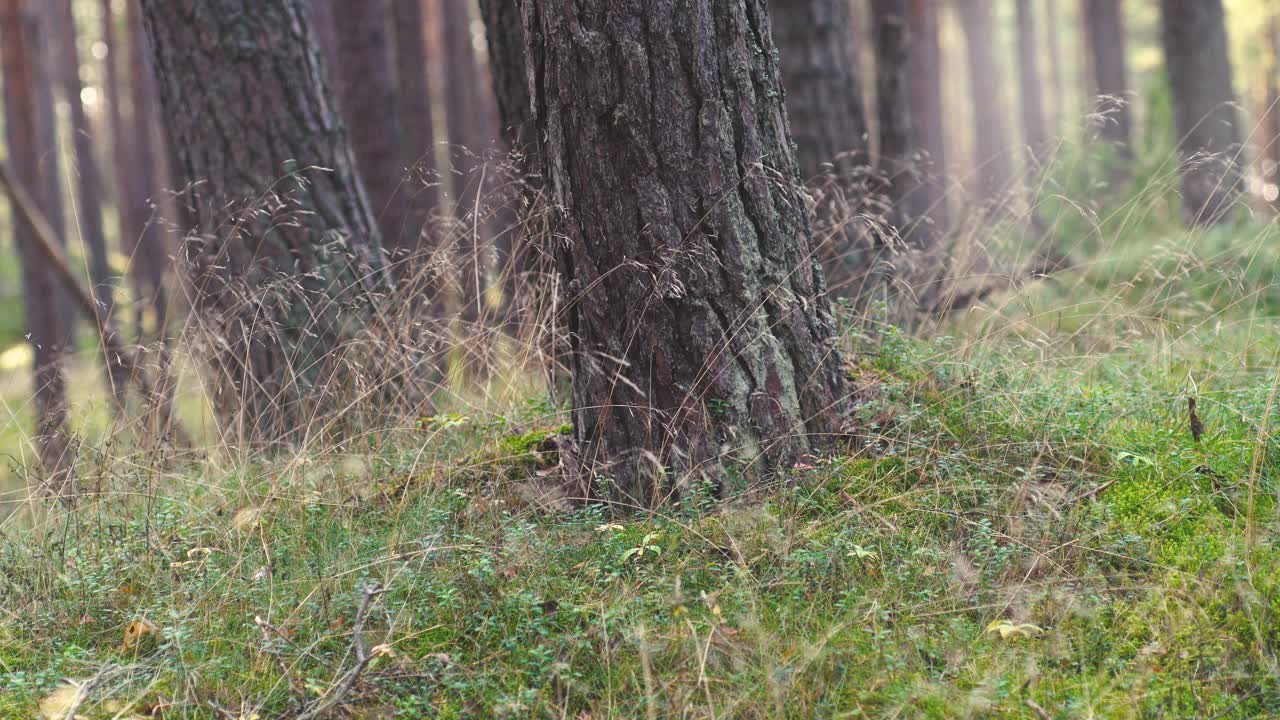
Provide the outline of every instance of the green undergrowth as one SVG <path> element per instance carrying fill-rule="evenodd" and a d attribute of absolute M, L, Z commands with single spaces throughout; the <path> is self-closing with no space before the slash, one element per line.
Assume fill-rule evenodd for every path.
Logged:
<path fill-rule="evenodd" d="M 856 411 L 861 431 L 840 454 L 803 463 L 770 489 L 726 501 L 692 494 L 667 512 L 620 516 L 601 507 L 549 508 L 521 488 L 555 462 L 540 447 L 564 426 L 554 407 L 538 401 L 505 418 L 446 415 L 424 419 L 414 435 L 382 446 L 248 466 L 222 460 L 167 468 L 134 458 L 103 467 L 103 498 L 73 514 L 6 526 L 0 552 L 0 716 L 24 718 L 54 706 L 67 680 L 98 679 L 80 713 L 86 717 L 288 717 L 339 687 L 356 661 L 352 627 L 366 587 L 379 586 L 360 628 L 371 661 L 334 712 L 356 717 L 1239 717 L 1280 716 L 1276 651 L 1280 638 L 1280 551 L 1275 546 L 1280 445 L 1272 432 L 1277 334 L 1243 338 L 1206 330 L 1180 340 L 1199 352 L 1179 359 L 1153 339 L 1086 361 L 1011 341 L 912 340 L 894 332 L 863 338 L 850 368 L 867 401 Z M 1185 399 L 1193 378 L 1207 435 L 1196 444 L 1187 430 Z M 147 630 L 125 647 L 126 629 L 145 620 Z"/>
<path fill-rule="evenodd" d="M 848 332 L 848 372 L 858 391 L 852 432 L 827 456 L 807 458 L 768 486 L 726 499 L 696 487 L 662 511 L 638 514 L 573 504 L 550 492 L 567 416 L 555 402 L 540 397 L 500 412 L 481 403 L 422 419 L 412 431 L 341 448 L 247 462 L 221 451 L 189 460 L 155 451 L 86 450 L 79 474 L 99 495 L 71 514 L 25 509 L 0 524 L 0 717 L 65 716 L 77 682 L 90 688 L 77 713 L 85 718 L 289 718 L 336 695 L 331 717 L 476 718 L 1049 718 L 1280 717 L 1280 507 L 1278 234 L 1276 226 L 1245 222 L 1198 233 L 1178 229 L 1163 188 L 1105 215 L 1072 220 L 1086 264 L 998 296 L 961 315 L 907 334 L 875 327 Z M 1206 431 L 1198 443 L 1189 431 L 1187 399 L 1194 396 Z M 359 649 L 372 659 L 353 680 Z"/>

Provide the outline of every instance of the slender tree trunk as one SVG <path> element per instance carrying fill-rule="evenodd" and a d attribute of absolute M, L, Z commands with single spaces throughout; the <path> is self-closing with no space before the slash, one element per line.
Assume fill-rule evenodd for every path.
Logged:
<path fill-rule="evenodd" d="M 1280 210 L 1280 9 L 1270 15 L 1266 30 L 1267 65 L 1264 69 L 1264 102 L 1265 119 L 1263 125 L 1266 131 L 1263 138 L 1265 145 L 1262 151 L 1260 164 L 1265 178 L 1269 184 L 1266 196 L 1273 209 Z"/>
<path fill-rule="evenodd" d="M 400 192 L 405 155 L 397 111 L 396 80 L 388 24 L 389 16 L 386 0 L 336 0 L 332 4 L 336 35 L 335 83 L 340 106 L 349 131 L 359 170 L 376 216 L 385 246 L 396 257 L 409 253 L 416 244 L 416 233 L 409 229 L 405 212 L 404 193 Z"/>
<path fill-rule="evenodd" d="M 435 160 L 435 132 L 432 118 L 431 89 L 427 64 L 428 60 L 425 37 L 426 27 L 423 0 L 391 0 L 394 26 L 397 86 L 397 106 L 402 138 L 401 159 L 411 170 L 407 186 L 401 190 L 406 196 L 407 213 L 403 247 L 414 252 L 426 251 L 431 245 L 422 243 L 430 217 L 440 206 L 438 171 Z"/>
<path fill-rule="evenodd" d="M 95 139 L 81 99 L 82 85 L 79 73 L 80 65 L 75 21 L 72 11 L 72 0 L 56 0 L 57 22 L 59 27 L 60 83 L 69 112 L 73 134 L 78 200 L 77 214 L 80 237 L 85 248 L 92 291 L 102 313 L 109 317 L 113 312 L 115 280 L 109 264 L 102 212 L 102 194 L 98 164 L 94 151 Z M 119 399 L 123 397 L 127 381 L 120 360 L 109 353 L 102 353 L 109 389 Z"/>
<path fill-rule="evenodd" d="M 1128 78 L 1127 55 L 1127 36 L 1122 9 L 1122 0 L 1083 0 L 1084 29 L 1093 77 L 1094 103 L 1092 109 L 1096 116 L 1102 118 L 1099 129 L 1100 136 L 1116 146 L 1126 166 L 1132 158 L 1132 128 L 1131 95 Z"/>
<path fill-rule="evenodd" d="M 200 234 L 185 247 L 194 296 L 193 313 L 210 338 L 210 379 L 222 418 L 250 441 L 273 442 L 299 439 L 315 417 L 328 418 L 343 410 L 359 388 L 348 387 L 376 372 L 368 367 L 349 370 L 342 352 L 369 338 L 390 283 L 380 240 L 335 103 L 324 83 L 323 65 L 302 0 L 143 0 L 165 114 L 173 133 L 178 165 L 189 190 Z M 349 379 L 347 372 L 366 373 Z"/>
<path fill-rule="evenodd" d="M 18 181 L 30 190 L 37 203 L 53 224 L 61 215 L 59 185 L 52 160 L 57 154 L 51 100 L 45 66 L 45 28 L 34 3 L 27 0 L 0 0 L 0 61 L 2 65 L 6 138 L 9 160 Z M 15 242 L 20 255 L 25 298 L 25 317 L 28 337 L 34 349 L 33 394 L 37 420 L 36 437 L 40 460 L 48 476 L 44 489 L 67 499 L 75 490 L 71 464 L 65 380 L 62 368 L 62 357 L 70 348 L 69 300 L 37 246 L 33 228 L 18 212 L 13 219 Z"/>
<path fill-rule="evenodd" d="M 769 0 L 789 121 L 801 173 L 817 203 L 814 212 L 814 231 L 828 279 L 834 292 L 856 298 L 869 290 L 867 270 L 873 266 L 859 214 L 880 212 L 873 206 L 869 172 L 869 135 L 864 110 L 852 16 L 849 0 Z"/>
<path fill-rule="evenodd" d="M 473 0 L 444 0 L 440 5 L 447 70 L 445 99 L 454 186 L 455 213 L 464 225 L 457 230 L 466 239 L 459 247 L 462 258 L 460 278 L 463 318 L 474 323 L 483 313 L 487 266 L 484 259 L 488 238 L 481 206 L 486 179 L 482 170 L 484 155 L 493 139 L 492 122 L 486 115 L 481 94 L 485 79 L 475 53 L 471 24 Z"/>
<path fill-rule="evenodd" d="M 1060 15 L 1057 0 L 1044 0 L 1045 38 L 1048 63 L 1048 97 L 1050 101 L 1046 108 L 1047 125 L 1052 129 L 1051 135 L 1060 132 L 1069 106 L 1066 100 L 1060 34 Z"/>
<path fill-rule="evenodd" d="M 1023 139 L 1035 164 L 1040 165 L 1045 161 L 1049 143 L 1044 118 L 1038 45 L 1032 0 L 1017 0 L 1017 38 L 1019 89 Z"/>
<path fill-rule="evenodd" d="M 118 246 L 129 253 L 136 239 L 126 208 L 131 198 L 131 180 L 127 161 L 132 155 L 131 144 L 123 112 L 124 98 L 122 90 L 121 64 L 125 51 L 125 43 L 121 35 L 117 18 L 114 13 L 112 0 L 102 0 L 100 11 L 102 20 L 102 37 L 108 48 L 103 71 L 104 85 L 103 89 L 111 140 L 110 164 L 112 181 L 111 198 L 116 211 L 118 239 Z"/>
<path fill-rule="evenodd" d="M 508 169 L 517 191 L 508 193 L 496 218 L 497 232 L 495 239 L 498 267 L 502 277 L 507 308 L 506 317 L 508 331 L 517 330 L 520 319 L 514 309 L 521 293 L 528 293 L 523 277 L 532 270 L 527 226 L 531 209 L 536 205 L 542 188 L 532 105 L 529 92 L 522 22 L 522 0 L 480 0 L 480 11 L 485 25 L 489 62 L 503 143 L 511 149 L 515 166 Z M 517 205 L 523 205 L 522 212 L 514 210 Z"/>
<path fill-rule="evenodd" d="M 595 489 L 626 504 L 651 505 L 707 480 L 727 491 L 789 465 L 801 454 L 823 446 L 839 426 L 846 386 L 821 268 L 815 261 L 764 0 L 694 0 L 682 3 L 599 0 L 588 8 L 559 0 L 526 0 L 524 7 L 531 89 L 552 198 L 565 212 L 557 258 L 567 291 L 565 314 L 572 343 L 574 427 L 585 460 L 601 481 Z"/>
<path fill-rule="evenodd" d="M 940 53 L 938 37 L 938 0 L 872 0 L 871 8 L 877 63 L 877 90 L 880 152 L 895 226 L 909 246 L 921 249 L 932 247 L 949 225 L 945 183 L 945 147 L 940 79 Z"/>
<path fill-rule="evenodd" d="M 1006 110 L 1001 101 L 1000 88 L 1004 87 L 1000 65 L 995 62 L 992 11 L 991 0 L 958 0 L 957 7 L 962 24 L 969 67 L 971 100 L 973 105 L 977 197 L 980 202 L 989 205 L 996 204 L 1012 187 L 1012 173 L 1009 154 L 1010 146 Z"/>
<path fill-rule="evenodd" d="M 152 61 L 143 27 L 141 0 L 128 0 L 130 89 L 132 113 L 129 121 L 132 132 L 128 165 L 130 188 L 128 201 L 122 211 L 128 215 L 129 235 L 127 239 L 134 286 L 139 298 L 138 316 L 140 321 L 144 311 L 150 309 L 156 333 L 164 336 L 167 323 L 167 300 L 163 286 L 169 262 L 169 250 L 164 242 L 165 230 L 159 210 L 161 189 L 158 150 L 160 143 Z M 138 322 L 140 332 L 144 323 Z"/>
<path fill-rule="evenodd" d="M 1174 111 L 1175 128 L 1179 138 L 1179 150 L 1183 160 L 1182 185 L 1185 219 L 1192 224 L 1214 224 L 1227 218 L 1241 190 L 1239 163 L 1241 135 L 1234 91 L 1222 0 L 1161 0 L 1161 29 Z"/>

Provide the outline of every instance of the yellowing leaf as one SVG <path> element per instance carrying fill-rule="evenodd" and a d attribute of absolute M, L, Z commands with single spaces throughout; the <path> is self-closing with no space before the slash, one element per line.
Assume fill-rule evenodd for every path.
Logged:
<path fill-rule="evenodd" d="M 878 559 L 878 553 L 874 551 L 868 550 L 859 545 L 854 544 L 852 550 L 848 554 L 849 557 L 855 557 L 861 560 L 865 560 L 869 561 Z"/>
<path fill-rule="evenodd" d="M 1003 640 L 1038 637 L 1044 633 L 1044 629 L 1033 624 L 1024 623 L 1020 624 L 1004 619 L 1000 619 L 991 622 L 987 627 L 986 632 L 990 634 L 998 633 Z"/>

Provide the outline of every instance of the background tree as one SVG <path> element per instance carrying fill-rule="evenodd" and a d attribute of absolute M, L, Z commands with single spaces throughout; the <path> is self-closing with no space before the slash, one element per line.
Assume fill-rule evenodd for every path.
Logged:
<path fill-rule="evenodd" d="M 393 61 L 387 0 L 320 0 L 332 4 L 330 14 L 334 23 L 335 53 L 333 66 L 338 99 L 350 136 L 361 178 L 369 196 L 386 247 L 394 256 L 415 250 L 417 233 L 410 228 L 405 213 L 404 192 L 400 191 L 406 154 L 399 123 L 396 69 Z M 419 72 L 426 73 L 420 62 Z"/>
<path fill-rule="evenodd" d="M 881 164 L 888 183 L 890 204 L 895 225 L 907 244 L 919 248 L 929 248 L 949 226 L 944 176 L 946 161 L 939 65 L 940 53 L 938 37 L 938 0 L 872 0 L 871 7 L 877 66 L 878 121 Z"/>
<path fill-rule="evenodd" d="M 555 254 L 566 287 L 565 316 L 572 343 L 574 430 L 584 460 L 606 483 L 611 498 L 642 505 L 661 501 L 705 479 L 728 491 L 737 482 L 750 482 L 824 444 L 840 424 L 846 386 L 821 268 L 812 260 L 811 234 L 800 192 L 765 0 L 696 0 L 678 5 L 599 0 L 588 13 L 560 0 L 525 0 L 527 47 L 548 185 L 565 216 Z"/>
<path fill-rule="evenodd" d="M 412 251 L 426 250 L 422 242 L 428 218 L 440 206 L 439 179 L 435 158 L 435 131 L 432 115 L 432 90 L 427 66 L 426 25 L 423 0 L 391 0 L 397 84 L 396 99 L 401 137 L 400 155 L 402 164 L 411 170 L 408 181 L 401 191 L 406 209 L 405 227 L 400 238 L 402 247 Z"/>
<path fill-rule="evenodd" d="M 1093 80 L 1094 99 L 1091 110 L 1102 118 L 1098 131 L 1101 137 L 1115 145 L 1122 159 L 1121 168 L 1132 158 L 1132 117 L 1127 55 L 1127 36 L 1121 0 L 1083 0 L 1084 32 L 1089 53 L 1089 65 Z"/>
<path fill-rule="evenodd" d="M 1031 0 L 1016 0 L 1017 46 L 1019 93 L 1023 140 L 1025 146 L 1030 150 L 1033 161 L 1038 165 L 1044 162 L 1049 148 L 1049 139 L 1045 125 L 1039 57 L 1040 44 L 1037 39 L 1035 18 Z"/>
<path fill-rule="evenodd" d="M 59 85 L 69 113 L 76 165 L 74 169 L 77 203 L 73 217 L 77 219 L 79 236 L 86 253 L 92 292 L 103 313 L 109 316 L 113 313 L 115 281 L 109 262 L 102 210 L 103 202 L 99 167 L 95 153 L 96 138 L 82 102 L 83 85 L 80 76 L 80 57 L 77 45 L 77 30 L 72 10 L 72 0 L 57 0 L 50 8 L 57 33 Z M 127 380 L 119 360 L 110 353 L 103 353 L 109 386 L 118 398 L 122 396 Z"/>
<path fill-rule="evenodd" d="M 17 180 L 27 189 L 51 223 L 58 238 L 64 240 L 60 187 L 56 163 L 57 151 L 50 79 L 46 67 L 48 34 L 41 14 L 48 9 L 30 0 L 0 0 L 0 45 L 8 161 Z M 47 490 L 64 497 L 73 492 L 65 378 L 61 360 L 72 344 L 69 299 L 35 244 L 34 230 L 21 215 L 11 216 L 22 268 L 26 332 L 34 351 L 33 396 L 37 419 L 36 441 L 41 463 L 48 475 Z"/>
<path fill-rule="evenodd" d="M 460 235 L 466 239 L 459 248 L 462 254 L 461 284 L 463 317 L 472 323 L 483 314 L 487 267 L 484 261 L 488 239 L 479 205 L 485 200 L 482 182 L 487 179 L 480 170 L 486 152 L 495 137 L 493 110 L 487 103 L 484 89 L 491 86 L 476 56 L 472 30 L 472 7 L 475 0 L 444 0 L 439 3 L 447 70 L 446 79 L 445 106 L 453 170 L 452 181 L 456 214 L 461 219 L 468 219 L 470 227 L 460 228 Z"/>
<path fill-rule="evenodd" d="M 1241 190 L 1241 179 L 1238 165 L 1241 137 L 1228 48 L 1222 0 L 1161 0 L 1161 29 L 1180 151 L 1182 158 L 1182 188 L 1185 218 L 1193 224 L 1213 224 L 1226 218 Z"/>
<path fill-rule="evenodd" d="M 125 168 L 128 193 L 127 200 L 119 211 L 127 217 L 125 248 L 130 257 L 130 267 L 134 288 L 138 295 L 138 326 L 141 331 L 143 311 L 150 310 L 156 333 L 163 335 L 167 322 L 167 301 L 164 284 L 169 265 L 170 250 L 166 242 L 166 230 L 159 209 L 163 190 L 161 166 L 165 144 L 160 130 L 153 67 L 143 26 L 141 0 L 128 0 L 127 6 L 131 112 L 128 129 L 132 130 L 126 157 L 117 156 L 117 161 Z"/>
<path fill-rule="evenodd" d="M 867 209 L 870 194 L 868 189 L 869 139 L 863 104 L 853 23 L 848 0 L 769 0 L 775 41 L 778 49 L 785 103 L 801 174 L 819 203 L 814 214 L 820 253 L 833 291 L 858 296 L 870 261 L 858 247 L 862 222 L 854 217 Z"/>
<path fill-rule="evenodd" d="M 196 213 L 198 237 L 190 239 L 185 250 L 200 328 L 213 336 L 210 378 L 223 420 L 247 439 L 268 442 L 291 439 L 306 431 L 314 413 L 328 414 L 341 408 L 334 376 L 341 371 L 341 350 L 374 322 L 389 281 L 378 233 L 334 102 L 323 82 L 323 65 L 302 0 L 143 0 L 164 109 L 174 140 L 181 177 L 190 182 L 189 200 Z"/>
<path fill-rule="evenodd" d="M 1012 187 L 1012 173 L 1009 155 L 1009 134 L 1005 107 L 1002 102 L 1003 74 L 994 57 L 995 40 L 993 30 L 992 6 L 990 0 L 955 0 L 963 30 L 970 82 L 970 94 L 973 111 L 974 153 L 976 198 L 979 203 L 990 205 L 997 202 Z"/>

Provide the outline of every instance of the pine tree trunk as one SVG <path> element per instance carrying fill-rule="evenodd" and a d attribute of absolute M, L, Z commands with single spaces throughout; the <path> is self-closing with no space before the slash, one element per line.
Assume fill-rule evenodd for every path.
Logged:
<path fill-rule="evenodd" d="M 184 248 L 193 292 L 193 311 L 209 340 L 210 381 L 222 420 L 247 440 L 267 443 L 299 439 L 314 418 L 328 420 L 345 407 L 357 378 L 345 378 L 344 352 L 356 339 L 366 339 L 391 284 L 375 222 L 359 180 L 340 116 L 324 81 L 323 63 L 302 0 L 143 0 L 164 111 L 174 138 L 178 165 L 185 182 L 195 182 L 187 192 L 198 221 L 198 236 Z"/>
<path fill-rule="evenodd" d="M 1066 117 L 1068 104 L 1064 87 L 1064 76 L 1060 37 L 1059 16 L 1057 0 L 1044 0 L 1046 49 L 1048 57 L 1048 80 L 1052 111 L 1048 119 L 1049 127 L 1053 128 L 1053 133 L 1059 132 Z"/>
<path fill-rule="evenodd" d="M 166 229 L 159 211 L 161 190 L 158 150 L 160 143 L 152 61 L 143 27 L 141 0 L 128 0 L 130 89 L 132 113 L 129 126 L 132 131 L 129 145 L 130 155 L 127 160 L 130 188 L 127 204 L 122 210 L 128 217 L 129 234 L 126 239 L 134 285 L 140 303 L 137 309 L 140 318 L 145 310 L 151 310 L 155 331 L 163 336 L 167 323 L 167 300 L 165 295 L 164 282 L 169 263 L 169 249 L 165 244 Z"/>
<path fill-rule="evenodd" d="M 1035 20 L 1031 0 L 1017 0 L 1017 40 L 1019 91 L 1023 138 L 1024 145 L 1028 148 L 1035 165 L 1040 165 L 1045 161 L 1049 140 L 1045 126 L 1039 60 L 1039 44 L 1037 40 Z"/>
<path fill-rule="evenodd" d="M 1006 110 L 1001 103 L 1002 73 L 994 58 L 994 38 L 991 0 L 960 0 L 957 5 L 965 39 L 966 54 L 969 64 L 970 89 L 974 120 L 975 168 L 977 200 L 988 205 L 998 204 L 1006 193 L 1012 189 L 1012 173 L 1009 152 L 1010 147 Z"/>
<path fill-rule="evenodd" d="M 424 232 L 430 217 L 440 206 L 439 178 L 435 160 L 435 132 L 432 117 L 432 100 L 425 35 L 426 22 L 422 0 L 391 0 L 394 27 L 397 89 L 396 96 L 402 143 L 400 154 L 403 164 L 412 169 L 407 185 L 402 191 L 405 195 L 407 232 L 404 236 L 402 246 L 413 252 L 425 252 L 431 245 L 423 244 Z"/>
<path fill-rule="evenodd" d="M 416 243 L 416 233 L 411 231 L 404 213 L 404 194 L 400 190 L 403 174 L 401 170 L 405 156 L 397 114 L 396 80 L 389 38 L 387 0 L 334 0 L 332 7 L 336 41 L 336 56 L 332 65 L 339 104 L 349 132 L 359 171 L 376 217 L 385 246 L 396 258 L 408 253 Z"/>
<path fill-rule="evenodd" d="M 1127 53 L 1127 37 L 1122 9 L 1122 0 L 1084 0 L 1083 11 L 1085 26 L 1084 32 L 1088 46 L 1095 95 L 1092 111 L 1102 119 L 1099 131 L 1101 137 L 1115 145 L 1125 163 L 1132 158 L 1132 128 L 1131 95 L 1128 82 Z"/>
<path fill-rule="evenodd" d="M 486 201 L 484 184 L 488 179 L 481 170 L 485 154 L 493 139 L 492 122 L 487 118 L 481 90 L 487 83 L 475 54 L 471 25 L 471 7 L 474 0 L 444 0 L 441 4 L 442 26 L 447 69 L 446 82 L 446 113 L 453 171 L 455 214 L 464 223 L 459 227 L 461 264 L 460 282 L 463 319 L 472 324 L 482 317 L 488 267 L 485 259 L 488 242 L 485 211 L 480 204 Z"/>
<path fill-rule="evenodd" d="M 1180 153 L 1184 164 L 1181 170 L 1184 214 L 1189 224 L 1214 224 L 1227 218 L 1241 190 L 1242 179 L 1240 173 L 1241 135 L 1234 91 L 1222 0 L 1161 0 L 1161 27 Z"/>
<path fill-rule="evenodd" d="M 112 316 L 116 281 L 110 267 L 103 223 L 101 178 L 95 152 L 95 137 L 85 112 L 81 97 L 80 58 L 76 43 L 77 35 L 71 0 L 56 0 L 56 19 L 59 28 L 60 84 L 70 115 L 76 171 L 78 203 L 74 217 L 78 218 L 80 238 L 86 250 L 91 286 L 100 313 L 105 317 Z M 120 359 L 109 353 L 102 353 L 108 386 L 117 400 L 122 400 L 127 381 Z"/>
<path fill-rule="evenodd" d="M 873 266 L 873 253 L 859 215 L 880 213 L 874 204 L 869 173 L 869 142 L 849 0 L 769 0 L 788 117 L 801 173 L 817 203 L 813 215 L 820 256 L 833 292 L 856 298 L 870 290 L 868 269 Z"/>
<path fill-rule="evenodd" d="M 57 155 L 51 99 L 45 65 L 46 26 L 33 3 L 26 0 L 0 0 L 0 62 L 2 66 L 6 137 L 8 160 L 18 181 L 24 185 L 53 224 L 61 219 L 59 185 L 52 159 Z M 36 440 L 40 459 L 46 473 L 45 490 L 68 499 L 75 491 L 67 419 L 67 397 L 61 357 L 71 349 L 69 302 L 62 287 L 35 244 L 34 230 L 15 212 L 12 222 L 22 268 L 26 330 L 34 351 L 33 395 L 37 421 Z M 65 234 L 56 229 L 57 236 L 64 240 Z"/>
<path fill-rule="evenodd" d="M 945 148 L 940 80 L 938 32 L 938 0 L 872 0 L 871 7 L 877 63 L 877 89 L 881 166 L 888 184 L 893 220 L 903 240 L 911 247 L 922 249 L 932 247 L 949 225 L 945 183 Z"/>
<path fill-rule="evenodd" d="M 727 492 L 789 466 L 800 454 L 825 446 L 839 426 L 846 385 L 821 269 L 811 256 L 811 236 L 790 137 L 765 0 L 693 0 L 689 2 L 604 0 L 582 5 L 554 0 L 525 0 L 530 79 L 550 193 L 565 213 L 556 255 L 567 294 L 564 307 L 572 348 L 574 426 L 584 460 L 596 473 L 596 491 L 630 506 L 659 504 L 707 481 Z"/>

